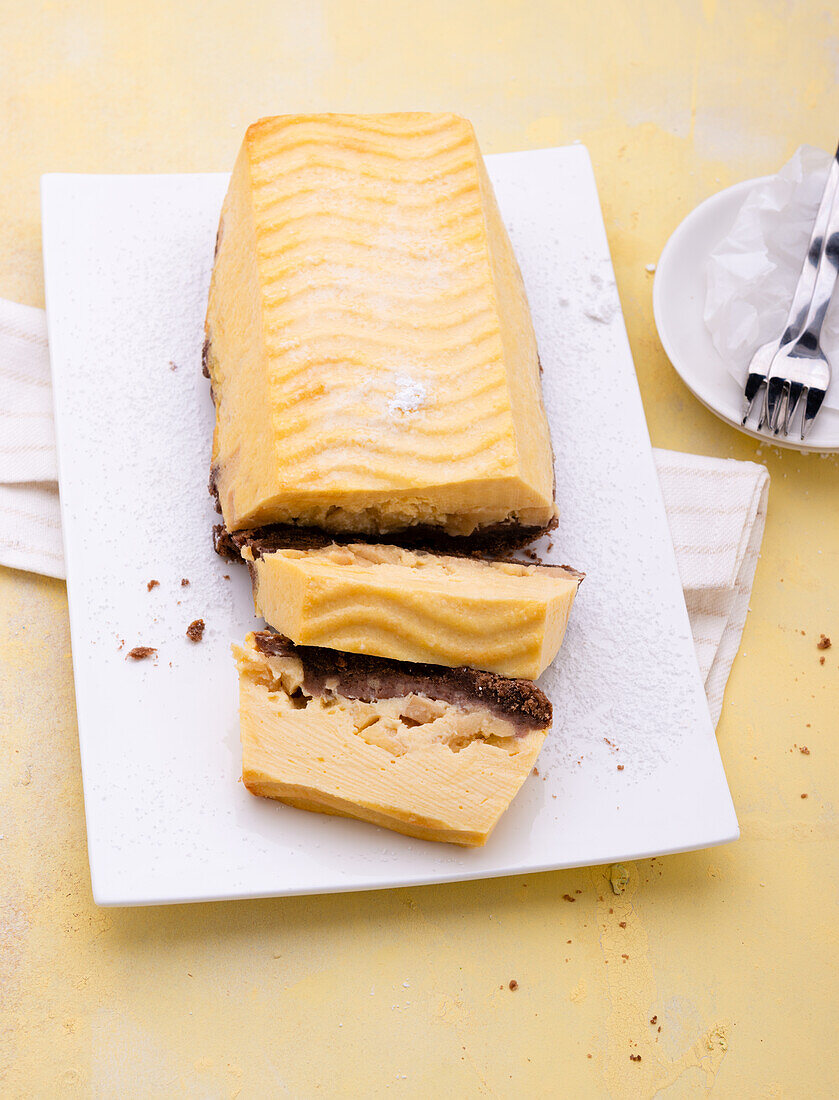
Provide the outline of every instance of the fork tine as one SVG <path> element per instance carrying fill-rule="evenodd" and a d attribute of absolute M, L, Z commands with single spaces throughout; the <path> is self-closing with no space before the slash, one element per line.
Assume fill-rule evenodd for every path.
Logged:
<path fill-rule="evenodd" d="M 795 417 L 798 406 L 805 388 L 802 383 L 795 381 L 790 381 L 789 392 L 781 431 L 784 436 L 788 435 L 790 426 Z"/>
<path fill-rule="evenodd" d="M 766 379 L 765 373 L 750 372 L 747 378 L 744 390 L 742 410 L 743 415 L 741 422 L 744 426 L 754 409 L 756 400 L 761 390 Z"/>
<path fill-rule="evenodd" d="M 811 426 L 821 406 L 826 394 L 826 390 L 813 387 L 808 392 L 805 409 L 803 414 L 801 428 L 801 440 L 803 441 Z"/>
<path fill-rule="evenodd" d="M 788 379 L 784 379 L 782 386 L 780 398 L 775 409 L 775 413 L 771 427 L 773 432 L 776 436 L 780 433 L 781 427 L 785 419 L 789 405 L 790 384 Z"/>
<path fill-rule="evenodd" d="M 767 384 L 764 414 L 761 426 L 765 426 L 771 431 L 775 431 L 780 404 L 785 385 L 785 378 L 771 377 Z"/>

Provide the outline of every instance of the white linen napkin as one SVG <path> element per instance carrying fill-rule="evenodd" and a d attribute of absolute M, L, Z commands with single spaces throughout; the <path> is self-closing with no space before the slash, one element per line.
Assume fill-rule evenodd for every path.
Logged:
<path fill-rule="evenodd" d="M 769 477 L 765 468 L 756 464 L 655 450 L 655 456 L 701 671 L 713 720 L 718 721 L 727 679 L 740 642 L 765 522 Z M 44 311 L 0 300 L 0 564 L 60 578 L 65 577 L 61 534 L 48 347 Z"/>
<path fill-rule="evenodd" d="M 655 449 L 654 454 L 699 664 L 713 721 L 718 722 L 729 673 L 740 645 L 765 525 L 770 475 L 764 466 L 749 462 L 715 458 Z"/>
<path fill-rule="evenodd" d="M 50 368 L 45 314 L 43 310 L 0 300 L 0 564 L 61 578 L 65 575 L 60 521 Z"/>

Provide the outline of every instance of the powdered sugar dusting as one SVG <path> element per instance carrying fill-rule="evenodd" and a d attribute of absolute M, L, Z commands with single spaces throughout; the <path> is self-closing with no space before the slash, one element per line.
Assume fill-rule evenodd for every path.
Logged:
<path fill-rule="evenodd" d="M 392 415 L 416 412 L 425 405 L 427 398 L 427 392 L 424 385 L 415 379 L 405 375 L 397 375 L 395 380 L 396 390 L 388 402 L 388 412 Z"/>

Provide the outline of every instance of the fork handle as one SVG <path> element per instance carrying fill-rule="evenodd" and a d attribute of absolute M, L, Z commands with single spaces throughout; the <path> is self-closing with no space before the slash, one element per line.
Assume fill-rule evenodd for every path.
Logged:
<path fill-rule="evenodd" d="M 825 242 L 830 230 L 831 216 L 837 191 L 839 187 L 839 146 L 831 162 L 799 279 L 796 285 L 780 344 L 782 346 L 799 336 L 804 330 L 808 320 L 816 289 L 820 267 L 825 248 Z"/>
<path fill-rule="evenodd" d="M 801 331 L 795 341 L 796 348 L 804 353 L 817 354 L 819 347 L 820 334 L 839 274 L 839 202 L 834 195 L 817 270 L 812 297 Z"/>

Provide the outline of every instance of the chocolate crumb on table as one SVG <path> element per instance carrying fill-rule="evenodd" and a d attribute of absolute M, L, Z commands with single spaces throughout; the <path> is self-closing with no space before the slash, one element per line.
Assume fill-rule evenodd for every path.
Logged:
<path fill-rule="evenodd" d="M 137 646 L 129 650 L 126 657 L 136 661 L 143 660 L 157 653 L 156 648 L 147 646 Z"/>
<path fill-rule="evenodd" d="M 150 591 L 155 588 L 159 586 L 159 580 L 153 579 L 148 581 L 147 586 L 147 591 Z"/>
<path fill-rule="evenodd" d="M 187 637 L 193 642 L 199 642 L 202 640 L 205 629 L 205 625 L 204 620 L 199 618 L 190 623 L 186 631 Z"/>
<path fill-rule="evenodd" d="M 800 746 L 799 748 L 799 752 L 804 755 L 810 755 L 810 751 L 808 747 L 806 746 Z"/>
<path fill-rule="evenodd" d="M 632 1055 L 632 1053 L 629 1057 L 631 1061 L 636 1062 L 641 1062 L 642 1060 L 642 1056 L 640 1055 Z"/>
<path fill-rule="evenodd" d="M 832 644 L 830 637 L 822 633 L 820 636 L 819 640 L 816 644 L 819 650 L 826 650 L 830 648 Z"/>
<path fill-rule="evenodd" d="M 518 988 L 518 982 L 514 979 L 509 982 L 509 987 L 510 991 L 516 991 Z"/>
<path fill-rule="evenodd" d="M 824 665 L 825 663 L 825 657 L 823 656 L 821 656 L 819 660 L 820 665 Z"/>
<path fill-rule="evenodd" d="M 567 893 L 562 895 L 563 900 L 567 902 L 575 902 L 577 898 Z"/>

